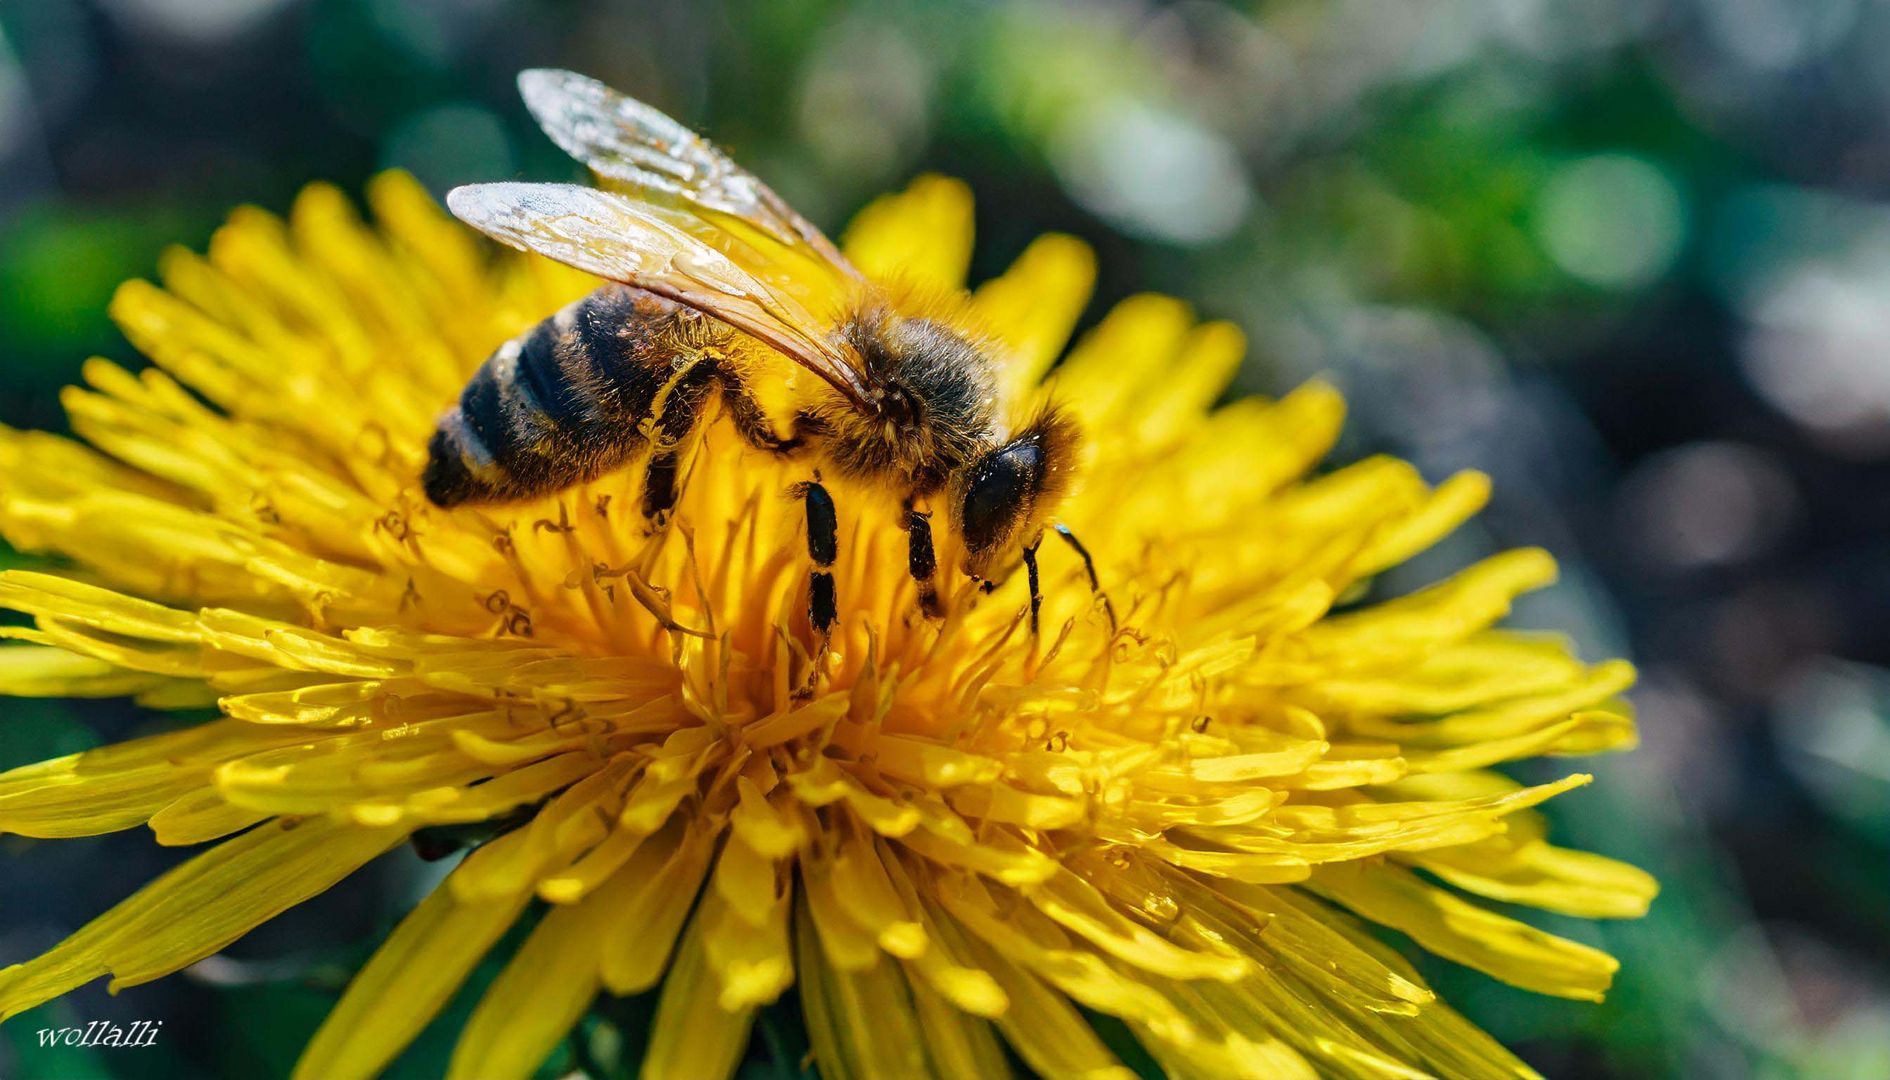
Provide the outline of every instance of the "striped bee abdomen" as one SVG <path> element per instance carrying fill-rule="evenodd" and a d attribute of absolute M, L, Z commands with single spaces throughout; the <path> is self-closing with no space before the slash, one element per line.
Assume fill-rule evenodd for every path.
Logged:
<path fill-rule="evenodd" d="M 627 286 L 609 285 L 595 291 L 497 349 L 470 378 L 457 405 L 443 415 L 430 442 L 423 484 L 428 499 L 444 508 L 462 503 L 512 501 L 554 492 L 595 477 L 626 462 L 647 443 L 645 422 L 664 386 L 675 381 L 663 402 L 663 437 L 685 436 L 717 374 L 713 362 L 687 363 L 730 331 L 665 298 Z"/>

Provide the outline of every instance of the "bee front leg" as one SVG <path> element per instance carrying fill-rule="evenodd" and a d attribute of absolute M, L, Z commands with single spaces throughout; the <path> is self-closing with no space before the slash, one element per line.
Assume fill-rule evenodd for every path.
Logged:
<path fill-rule="evenodd" d="M 912 500 L 908 498 L 904 505 L 909 545 L 909 573 L 916 583 L 921 611 L 928 618 L 942 618 L 943 611 L 935 582 L 936 556 L 929 520 L 930 515 L 915 508 Z"/>
<path fill-rule="evenodd" d="M 808 436 L 820 429 L 819 421 L 805 413 L 796 416 L 791 433 L 785 439 L 776 434 L 770 420 L 746 388 L 733 377 L 725 374 L 721 376 L 721 390 L 724 410 L 738 435 L 753 448 L 785 457 L 794 455 L 808 444 Z"/>
<path fill-rule="evenodd" d="M 1031 637 L 1035 639 L 1039 635 L 1040 612 L 1042 600 L 1040 575 L 1037 557 L 1037 549 L 1041 541 L 1041 537 L 1022 549 L 1022 558 L 1026 569 L 1029 598 L 1029 628 Z"/>
<path fill-rule="evenodd" d="M 1115 612 L 1108 596 L 1101 588 L 1093 559 L 1090 552 L 1066 524 L 1057 523 L 1052 526 L 1054 532 L 1079 555 L 1084 567 L 1093 596 L 1100 600 L 1112 634 L 1117 630 L 1117 621 Z"/>

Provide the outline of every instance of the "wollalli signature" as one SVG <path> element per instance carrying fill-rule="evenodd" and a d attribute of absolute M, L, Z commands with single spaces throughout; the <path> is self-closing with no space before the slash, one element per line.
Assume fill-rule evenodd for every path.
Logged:
<path fill-rule="evenodd" d="M 54 1046 L 139 1048 L 153 1046 L 164 1021 L 141 1020 L 125 1026 L 109 1021 L 91 1021 L 82 1027 L 41 1028 L 36 1031 L 39 1046 L 49 1048 Z"/>

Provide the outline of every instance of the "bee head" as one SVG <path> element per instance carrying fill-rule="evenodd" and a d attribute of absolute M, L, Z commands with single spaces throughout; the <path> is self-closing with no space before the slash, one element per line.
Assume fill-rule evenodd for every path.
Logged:
<path fill-rule="evenodd" d="M 982 580 L 1007 561 L 1021 545 L 1032 543 L 1041 532 L 1046 519 L 1067 490 L 1075 463 L 1078 434 L 1074 423 L 1050 408 L 1016 435 L 973 458 L 955 479 L 950 499 L 951 513 L 965 548 L 964 573 Z"/>

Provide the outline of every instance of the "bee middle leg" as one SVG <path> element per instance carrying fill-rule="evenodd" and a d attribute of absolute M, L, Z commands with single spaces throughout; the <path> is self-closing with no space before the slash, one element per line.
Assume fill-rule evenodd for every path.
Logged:
<path fill-rule="evenodd" d="M 806 516 L 808 556 L 813 564 L 809 580 L 809 619 L 824 648 L 837 618 L 837 598 L 832 569 L 837 557 L 837 513 L 832 497 L 816 475 L 815 479 L 796 484 L 789 493 L 803 502 Z"/>
<path fill-rule="evenodd" d="M 907 499 L 904 506 L 908 537 L 909 554 L 908 571 L 917 586 L 921 611 L 928 618 L 942 618 L 943 609 L 937 589 L 935 577 L 937 567 L 935 550 L 929 522 L 930 515 L 915 508 L 911 499 Z"/>
<path fill-rule="evenodd" d="M 705 400 L 714 383 L 715 371 L 710 364 L 698 362 L 677 373 L 660 394 L 660 405 L 652 418 L 651 451 L 645 470 L 645 481 L 641 507 L 644 517 L 659 525 L 666 520 L 678 497 L 677 483 L 682 446 L 699 422 Z"/>

